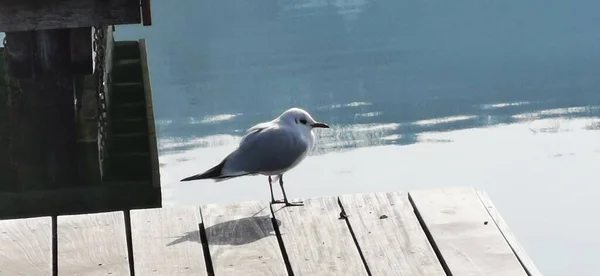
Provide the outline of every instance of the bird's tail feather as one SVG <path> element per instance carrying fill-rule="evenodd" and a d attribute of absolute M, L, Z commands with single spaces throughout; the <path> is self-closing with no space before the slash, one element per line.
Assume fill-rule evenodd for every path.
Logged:
<path fill-rule="evenodd" d="M 235 174 L 231 174 L 223 175 L 223 168 L 225 164 L 226 159 L 220 163 L 212 168 L 203 173 L 191 176 L 180 180 L 181 182 L 195 180 L 208 179 L 212 179 L 216 182 L 221 182 L 233 178 L 246 175 L 250 175 L 251 173 L 242 172 Z"/>
<path fill-rule="evenodd" d="M 182 179 L 181 182 L 194 180 L 207 179 L 215 179 L 220 178 L 222 174 L 222 170 L 225 164 L 225 160 L 222 161 L 222 162 L 210 169 L 203 173 L 195 175 Z"/>

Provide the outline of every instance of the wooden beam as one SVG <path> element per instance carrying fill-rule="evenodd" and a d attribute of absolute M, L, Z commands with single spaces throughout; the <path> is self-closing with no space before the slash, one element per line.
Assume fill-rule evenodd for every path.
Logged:
<path fill-rule="evenodd" d="M 179 208 L 159 208 L 136 210 L 132 210 L 130 215 L 131 225 L 133 255 L 136 275 L 175 275 L 179 276 L 190 275 L 207 275 L 199 229 L 200 220 L 200 210 L 196 207 L 181 207 Z"/>
<path fill-rule="evenodd" d="M 359 246 L 372 275 L 387 275 L 442 276 L 446 275 L 418 221 L 413 211 L 406 193 L 378 193 L 374 194 L 345 195 L 340 197 L 340 202 Z"/>
<path fill-rule="evenodd" d="M 151 4 L 150 0 L 141 0 L 142 16 L 143 24 L 144 26 L 148 26 L 152 25 L 151 10 Z"/>
<path fill-rule="evenodd" d="M 161 201 L 161 190 L 153 187 L 149 181 L 143 182 L 128 182 L 104 183 L 101 185 L 77 188 L 15 192 L 0 192 L 0 219 L 18 218 L 49 215 L 56 214 L 76 214 L 103 211 L 111 211 L 135 208 L 149 208 L 159 206 Z"/>
<path fill-rule="evenodd" d="M 39 218 L 8 220 L 4 220 L 0 221 L 0 275 L 29 276 L 41 276 L 52 275 L 52 217 L 37 217 Z"/>
<path fill-rule="evenodd" d="M 247 202 L 224 205 L 207 204 L 201 207 L 202 218 L 215 275 L 262 275 L 266 276 L 287 275 L 286 268 L 274 229 L 270 207 L 267 202 Z"/>
<path fill-rule="evenodd" d="M 8 32 L 32 30 L 74 28 L 102 25 L 139 24 L 141 20 L 140 0 L 63 0 L 59 1 L 55 0 L 42 1 L 32 0 L 0 0 L 0 32 Z"/>
<path fill-rule="evenodd" d="M 154 113 L 153 100 L 150 78 L 150 72 L 145 39 L 139 40 L 140 56 L 142 75 L 145 97 L 146 106 L 147 132 L 148 137 L 150 158 L 152 174 L 152 182 L 154 187 L 160 188 L 160 172 L 158 156 L 158 148 L 156 134 Z"/>

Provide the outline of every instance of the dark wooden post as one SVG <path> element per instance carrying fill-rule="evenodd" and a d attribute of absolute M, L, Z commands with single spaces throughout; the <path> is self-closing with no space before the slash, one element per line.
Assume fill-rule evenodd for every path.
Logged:
<path fill-rule="evenodd" d="M 6 45 L 0 53 L 0 157 L 0 218 L 103 211 L 139 207 L 160 207 L 160 184 L 152 185 L 149 181 L 158 181 L 157 175 L 127 175 L 128 179 L 106 176 L 118 174 L 100 171 L 110 158 L 98 160 L 100 155 L 98 143 L 106 130 L 98 128 L 99 116 L 104 113 L 112 125 L 108 110 L 103 110 L 104 103 L 101 99 L 108 99 L 112 89 L 111 81 L 113 56 L 112 31 L 103 32 L 109 39 L 92 38 L 92 26 L 98 26 L 98 30 L 112 30 L 113 25 L 141 23 L 141 11 L 144 11 L 144 25 L 151 25 L 149 1 L 135 0 L 0 0 L 0 31 L 6 34 Z M 118 141 L 101 147 L 117 156 L 132 154 L 119 152 Z M 122 62 L 121 67 L 144 58 L 139 52 L 136 56 Z M 141 106 L 147 106 L 152 97 L 145 97 Z M 93 63 L 93 49 L 97 49 L 97 61 Z M 141 155 L 146 156 L 151 147 L 147 145 Z M 142 67 L 138 62 L 134 72 L 142 72 Z M 94 70 L 93 65 L 98 65 L 105 70 Z M 139 122 L 138 117 L 124 121 Z M 119 104 L 123 108 L 128 108 L 127 104 Z M 140 91 L 148 93 L 149 87 Z M 92 47 L 92 40 L 99 47 Z M 108 82 L 97 82 L 103 78 Z M 121 130 L 124 122 L 119 121 Z M 128 160 L 127 167 L 133 162 Z"/>
<path fill-rule="evenodd" d="M 56 30 L 43 30 L 13 33 L 7 33 L 8 63 L 20 74 L 15 74 L 16 79 L 20 84 L 20 91 L 11 91 L 11 103 L 6 108 L 9 115 L 8 123 L 11 130 L 8 143 L 9 157 L 16 172 L 17 181 L 23 189 L 66 187 L 76 185 L 77 169 L 76 163 L 77 159 L 75 147 L 76 131 L 74 103 L 73 76 L 70 65 L 70 30 L 58 29 Z"/>

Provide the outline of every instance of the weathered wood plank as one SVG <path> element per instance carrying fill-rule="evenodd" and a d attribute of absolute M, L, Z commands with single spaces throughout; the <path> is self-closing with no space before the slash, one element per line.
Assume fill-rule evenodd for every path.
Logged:
<path fill-rule="evenodd" d="M 152 24 L 152 20 L 151 16 L 152 14 L 151 9 L 151 5 L 150 0 L 141 0 L 142 17 L 143 25 L 146 26 L 151 26 Z"/>
<path fill-rule="evenodd" d="M 368 275 L 355 243 L 345 220 L 340 218 L 341 209 L 335 196 L 305 200 L 305 206 L 299 207 L 282 207 L 278 205 L 273 206 L 275 218 L 281 221 L 279 228 L 285 249 L 294 275 Z"/>
<path fill-rule="evenodd" d="M 449 188 L 409 192 L 409 197 L 420 220 L 438 248 L 443 260 L 452 275 L 460 276 L 464 275 L 509 276 L 527 275 L 499 230 L 494 223 L 474 190 L 469 188 Z"/>
<path fill-rule="evenodd" d="M 542 276 L 541 273 L 533 262 L 508 226 L 508 225 L 495 207 L 487 193 L 483 191 L 477 191 L 477 193 L 483 203 L 489 214 L 497 226 L 502 233 L 519 260 L 526 270 L 529 276 Z"/>
<path fill-rule="evenodd" d="M 58 271 L 59 275 L 78 275 L 82 276 L 105 275 L 130 275 L 128 258 L 125 225 L 123 212 L 111 212 L 105 213 L 64 216 L 58 216 L 57 221 L 58 263 Z"/>
<path fill-rule="evenodd" d="M 136 24 L 141 22 L 141 17 L 140 4 L 139 0 L 77 0 L 43 1 L 2 0 L 2 9 L 0 9 L 0 32 L 6 32 L 49 29 L 70 28 L 87 27 L 99 25 Z"/>
<path fill-rule="evenodd" d="M 145 39 L 141 39 L 139 42 L 140 55 L 142 74 L 146 105 L 147 132 L 149 143 L 149 148 L 152 176 L 152 182 L 155 187 L 160 188 L 160 176 L 158 156 L 158 149 L 156 135 L 152 93 L 151 86 L 147 52 Z M 145 4 L 149 10 L 150 4 L 149 1 Z"/>
<path fill-rule="evenodd" d="M 52 217 L 41 217 L 37 218 L 0 221 L 0 275 L 29 276 L 43 276 L 52 275 Z"/>
<path fill-rule="evenodd" d="M 202 206 L 201 210 L 203 223 L 210 251 L 214 271 L 216 275 L 288 275 L 272 222 L 269 203 L 263 202 L 246 202 L 226 205 L 218 205 L 210 204 Z"/>
<path fill-rule="evenodd" d="M 199 225 L 201 221 L 198 207 L 179 207 L 177 208 L 165 208 L 132 210 L 130 215 L 132 236 L 132 242 L 135 270 L 136 276 L 153 275 L 170 275 L 174 276 L 195 275 L 207 275 L 202 245 L 200 238 Z"/>
<path fill-rule="evenodd" d="M 377 193 L 373 194 L 346 195 L 340 197 L 340 202 L 345 213 L 371 273 L 371 275 L 425 275 L 429 276 L 438 275 L 446 275 L 416 217 L 411 206 L 406 193 Z"/>

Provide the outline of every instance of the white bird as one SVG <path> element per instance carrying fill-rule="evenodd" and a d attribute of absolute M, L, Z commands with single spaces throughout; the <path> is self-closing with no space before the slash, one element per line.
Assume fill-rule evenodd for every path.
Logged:
<path fill-rule="evenodd" d="M 180 181 L 186 181 L 204 179 L 212 179 L 218 182 L 241 176 L 261 174 L 268 176 L 271 195 L 271 203 L 283 203 L 287 206 L 302 206 L 302 202 L 289 203 L 283 185 L 283 174 L 296 166 L 305 159 L 308 153 L 314 146 L 315 136 L 313 132 L 313 128 L 330 128 L 327 124 L 315 121 L 309 113 L 299 108 L 290 108 L 272 121 L 260 123 L 248 129 L 245 135 L 241 140 L 237 149 L 232 152 L 217 165 L 203 173 L 187 177 Z M 271 176 L 278 176 L 283 196 L 283 201 L 274 199 Z"/>

